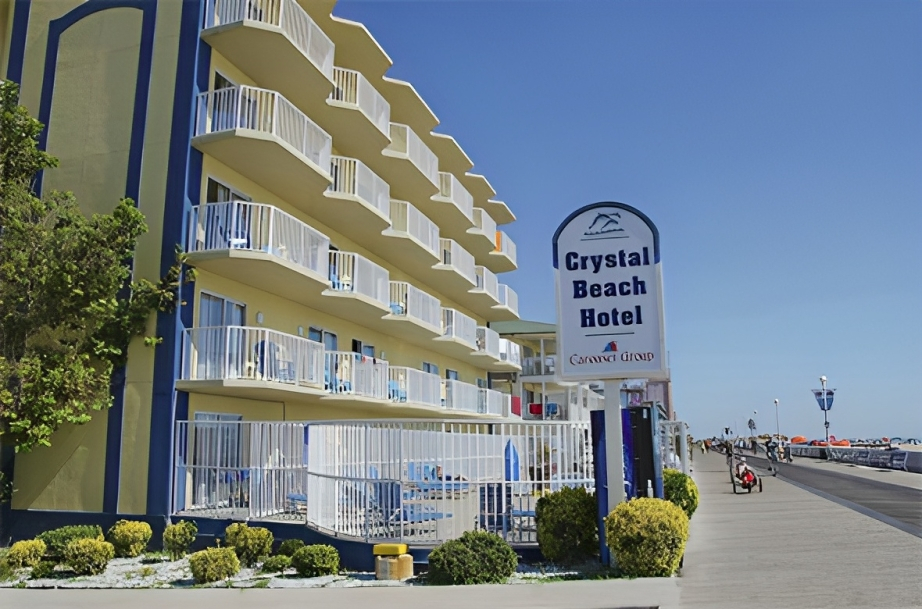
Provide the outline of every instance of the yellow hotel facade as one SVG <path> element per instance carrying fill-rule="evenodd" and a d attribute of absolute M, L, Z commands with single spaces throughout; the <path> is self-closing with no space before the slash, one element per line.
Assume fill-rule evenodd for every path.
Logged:
<path fill-rule="evenodd" d="M 155 280 L 171 265 L 178 245 L 198 272 L 194 284 L 183 286 L 180 310 L 151 319 L 150 330 L 164 339 L 156 349 L 133 343 L 127 367 L 113 379 L 114 407 L 83 426 L 61 429 L 49 447 L 16 457 L 11 521 L 24 532 L 63 512 L 71 524 L 79 514 L 170 516 L 174 434 L 179 421 L 283 421 L 410 418 L 465 418 L 482 422 L 514 419 L 509 395 L 489 388 L 489 374 L 521 372 L 520 346 L 499 336 L 488 324 L 519 319 L 517 297 L 500 276 L 516 268 L 516 248 L 504 228 L 516 218 L 452 136 L 434 132 L 439 121 L 411 84 L 386 77 L 392 61 L 363 25 L 333 16 L 331 0 L 0 0 L 0 75 L 21 84 L 21 103 L 47 125 L 41 145 L 60 159 L 60 167 L 40 177 L 39 189 L 73 191 L 86 212 L 109 212 L 120 197 L 133 197 L 151 228 L 141 239 L 134 264 L 135 276 Z"/>

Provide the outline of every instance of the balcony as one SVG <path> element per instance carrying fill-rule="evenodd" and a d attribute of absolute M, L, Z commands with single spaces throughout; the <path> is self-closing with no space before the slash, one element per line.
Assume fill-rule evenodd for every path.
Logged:
<path fill-rule="evenodd" d="M 430 197 L 439 192 L 438 158 L 406 124 L 390 123 L 389 133 L 391 142 L 382 152 L 380 158 L 376 159 L 369 158 L 369 162 L 376 171 L 386 178 L 389 183 L 393 185 L 393 195 L 397 198 L 421 204 L 430 202 Z M 421 210 L 428 215 L 428 209 Z M 381 169 L 375 165 L 380 163 Z"/>
<path fill-rule="evenodd" d="M 191 265 L 303 304 L 318 305 L 322 299 L 321 293 L 329 287 L 329 238 L 290 215 L 272 206 L 263 204 L 235 201 L 194 206 L 190 212 L 185 250 Z"/>
<path fill-rule="evenodd" d="M 390 105 L 384 98 L 360 72 L 334 66 L 332 75 L 334 87 L 326 102 L 327 108 L 322 112 L 317 114 L 317 118 L 332 135 L 340 152 L 359 157 L 379 156 L 383 149 L 390 144 Z"/>
<path fill-rule="evenodd" d="M 350 352 L 329 351 L 324 354 L 324 371 L 323 388 L 330 395 L 325 399 L 341 399 L 367 401 L 384 401 L 388 399 L 388 362 Z"/>
<path fill-rule="evenodd" d="M 521 377 L 554 377 L 557 369 L 557 355 L 548 355 L 542 359 L 540 356 L 526 357 L 523 362 Z"/>
<path fill-rule="evenodd" d="M 498 286 L 498 294 L 499 304 L 492 306 L 493 312 L 490 317 L 490 321 L 509 321 L 519 319 L 518 297 L 516 292 L 506 284 L 499 283 Z"/>
<path fill-rule="evenodd" d="M 497 225 L 494 219 L 484 210 L 478 207 L 473 207 L 473 227 L 467 229 L 465 235 L 459 239 L 473 255 L 478 262 L 488 265 L 492 264 L 491 252 L 495 251 L 495 236 L 497 229 Z"/>
<path fill-rule="evenodd" d="M 498 282 L 495 274 L 485 267 L 481 266 L 475 266 L 475 286 L 465 294 L 453 297 L 455 301 L 460 305 L 469 309 L 478 315 L 490 320 L 495 318 L 493 307 L 499 303 L 498 288 Z"/>
<path fill-rule="evenodd" d="M 391 227 L 383 231 L 382 239 L 372 240 L 369 244 L 380 256 L 412 276 L 417 277 L 427 282 L 433 277 L 437 277 L 442 274 L 432 269 L 441 259 L 441 246 L 438 226 L 411 204 L 405 201 L 391 199 L 390 204 Z"/>
<path fill-rule="evenodd" d="M 482 365 L 482 358 L 473 356 L 473 352 L 477 351 L 477 324 L 474 319 L 454 309 L 442 307 L 442 335 L 433 341 L 433 349 L 457 359 Z"/>
<path fill-rule="evenodd" d="M 482 414 L 498 416 L 507 416 L 510 411 L 511 396 L 491 389 L 483 388 L 479 388 L 478 405 L 478 413 Z"/>
<path fill-rule="evenodd" d="M 475 262 L 473 256 L 462 247 L 455 240 L 440 238 L 441 261 L 433 267 L 440 272 L 433 284 L 438 290 L 454 297 L 459 296 L 466 296 L 469 291 L 476 287 L 476 281 Z"/>
<path fill-rule="evenodd" d="M 280 197 L 313 216 L 317 212 L 323 213 L 323 204 L 328 203 L 317 195 L 328 187 L 332 180 L 330 175 L 332 142 L 330 136 L 280 94 L 270 90 L 241 86 L 201 93 L 197 98 L 195 131 L 192 140 L 193 146 L 256 182 L 267 187 Z"/>
<path fill-rule="evenodd" d="M 493 365 L 494 369 L 506 371 L 513 371 L 517 372 L 522 370 L 521 361 L 521 345 L 504 338 L 500 338 L 499 343 L 499 362 Z"/>
<path fill-rule="evenodd" d="M 232 326 L 188 328 L 183 333 L 183 354 L 181 375 L 176 384 L 176 389 L 209 394 L 279 402 L 292 401 L 314 401 L 324 392 L 323 370 L 324 352 L 322 344 L 302 338 L 263 328 Z"/>
<path fill-rule="evenodd" d="M 441 380 L 438 375 L 406 367 L 390 367 L 388 373 L 389 377 L 388 386 L 388 399 L 396 406 L 423 407 L 429 409 L 436 409 L 441 415 L 442 411 Z"/>
<path fill-rule="evenodd" d="M 390 189 L 387 183 L 374 173 L 362 162 L 355 159 L 339 156 L 332 156 L 331 161 L 332 183 L 324 194 L 328 200 L 326 204 L 318 207 L 311 215 L 333 230 L 347 235 L 356 242 L 361 243 L 382 239 L 381 232 L 391 227 L 390 214 Z"/>
<path fill-rule="evenodd" d="M 295 0 L 206 0 L 204 27 L 201 38 L 254 81 L 279 92 L 308 113 L 326 107 L 326 100 L 333 89 L 334 44 L 300 6 Z"/>
<path fill-rule="evenodd" d="M 507 272 L 517 269 L 516 254 L 516 248 L 515 244 L 504 231 L 497 231 L 495 238 L 495 249 L 490 255 L 493 260 L 491 267 L 496 272 Z"/>
<path fill-rule="evenodd" d="M 428 215 L 439 220 L 441 231 L 444 236 L 458 240 L 467 238 L 467 230 L 474 226 L 473 213 L 473 198 L 454 175 L 446 172 L 439 172 L 439 192 L 430 198 L 436 205 L 434 209 L 425 211 Z"/>
<path fill-rule="evenodd" d="M 384 317 L 400 327 L 394 333 L 405 340 L 421 346 L 429 346 L 431 340 L 442 335 L 441 319 L 442 309 L 439 300 L 407 282 L 390 281 L 390 314 Z"/>
<path fill-rule="evenodd" d="M 491 367 L 494 362 L 500 361 L 500 338 L 497 332 L 487 327 L 481 326 L 476 327 L 476 349 L 474 353 L 485 360 L 485 367 Z"/>
<path fill-rule="evenodd" d="M 330 287 L 322 293 L 328 297 L 332 297 L 337 316 L 346 319 L 357 320 L 362 325 L 369 325 L 372 321 L 380 324 L 381 317 L 390 311 L 389 275 L 387 270 L 357 253 L 334 251 L 329 253 L 329 271 Z M 364 323 L 367 317 L 369 323 Z"/>
<path fill-rule="evenodd" d="M 472 414 L 481 414 L 480 409 L 481 402 L 480 397 L 480 388 L 474 385 L 456 380 L 449 380 L 445 379 L 441 380 L 442 388 L 442 403 L 444 408 L 449 411 Z"/>

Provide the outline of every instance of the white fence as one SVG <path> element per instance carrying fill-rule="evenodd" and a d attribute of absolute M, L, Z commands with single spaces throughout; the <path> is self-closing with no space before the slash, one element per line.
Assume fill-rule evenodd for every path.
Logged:
<path fill-rule="evenodd" d="M 479 326 L 476 328 L 477 340 L 476 344 L 477 351 L 490 356 L 498 360 L 500 359 L 500 337 L 496 331 L 484 326 Z"/>
<path fill-rule="evenodd" d="M 469 280 L 471 284 L 476 285 L 475 262 L 474 256 L 467 251 L 455 240 L 442 238 L 440 239 L 441 255 L 441 263 L 450 266 L 457 272 Z"/>
<path fill-rule="evenodd" d="M 441 326 L 441 308 L 440 301 L 436 298 L 406 282 L 390 281 L 390 305 L 392 315 L 412 318 L 421 321 L 437 328 Z"/>
<path fill-rule="evenodd" d="M 473 212 L 473 198 L 467 190 L 462 186 L 460 182 L 453 174 L 446 172 L 439 172 L 440 197 L 448 200 L 452 203 L 473 223 L 474 219 Z"/>
<path fill-rule="evenodd" d="M 337 67 L 333 67 L 333 74 L 334 89 L 331 95 L 331 99 L 355 106 L 385 135 L 389 135 L 390 113 L 390 106 L 384 98 L 360 72 Z"/>
<path fill-rule="evenodd" d="M 331 137 L 285 98 L 274 91 L 247 86 L 237 86 L 198 94 L 195 132 L 196 136 L 228 130 L 248 129 L 271 134 L 286 142 L 325 172 L 330 167 L 332 143 Z"/>
<path fill-rule="evenodd" d="M 396 200 L 390 200 L 390 213 L 393 230 L 405 232 L 418 241 L 428 250 L 437 256 L 440 255 L 439 227 L 414 206 L 406 201 Z"/>
<path fill-rule="evenodd" d="M 331 534 L 372 541 L 397 541 L 415 543 L 439 543 L 475 529 L 492 531 L 515 543 L 535 543 L 535 503 L 541 494 L 567 486 L 593 488 L 591 443 L 588 423 L 501 423 L 477 426 L 457 421 L 396 421 L 281 423 L 200 420 L 178 422 L 174 444 L 173 511 L 175 515 L 246 519 L 290 519 Z"/>
<path fill-rule="evenodd" d="M 442 328 L 444 337 L 455 338 L 459 339 L 469 345 L 473 351 L 477 348 L 477 325 L 474 319 L 454 309 L 442 307 Z"/>
<path fill-rule="evenodd" d="M 498 286 L 498 299 L 501 306 L 504 306 L 512 311 L 518 316 L 518 297 L 516 292 L 511 288 L 508 285 L 500 283 Z"/>
<path fill-rule="evenodd" d="M 438 375 L 406 367 L 390 367 L 388 372 L 389 376 L 388 389 L 388 398 L 395 403 L 406 403 L 421 404 L 434 407 L 441 407 L 441 380 Z"/>
<path fill-rule="evenodd" d="M 376 209 L 386 218 L 390 218 L 390 189 L 388 184 L 373 172 L 363 163 L 355 159 L 333 155 L 331 162 L 331 173 L 333 181 L 329 188 L 331 192 L 354 196 Z"/>
<path fill-rule="evenodd" d="M 386 149 L 406 156 L 434 186 L 439 186 L 438 158 L 406 124 L 390 123 L 389 131 L 391 143 Z"/>
<path fill-rule="evenodd" d="M 323 381 L 323 348 L 321 344 L 300 337 L 262 328 L 231 326 L 203 327 L 185 329 L 183 335 L 183 357 L 182 380 L 238 380 L 267 381 L 276 383 L 320 387 Z"/>
<path fill-rule="evenodd" d="M 278 27 L 297 49 L 315 65 L 328 78 L 333 79 L 334 44 L 316 24 L 295 0 L 207 0 L 205 12 L 204 29 L 247 20 Z"/>
<path fill-rule="evenodd" d="M 499 301 L 499 293 L 497 276 L 485 266 L 475 266 L 476 284 L 476 289 L 484 292 L 493 298 L 494 300 Z"/>
<path fill-rule="evenodd" d="M 188 253 L 237 249 L 265 252 L 326 277 L 328 273 L 329 238 L 294 217 L 270 205 L 237 201 L 222 203 L 210 203 L 193 207 L 190 213 L 189 228 L 186 249 Z"/>
<path fill-rule="evenodd" d="M 384 400 L 388 399 L 388 362 L 382 360 L 352 352 L 328 351 L 325 354 L 324 383 L 325 390 L 332 394 L 342 394 L 353 395 Z"/>
<path fill-rule="evenodd" d="M 389 307 L 389 275 L 387 270 L 362 256 L 351 252 L 334 251 L 329 253 L 329 275 L 332 290 L 360 294 L 377 301 L 385 307 Z"/>

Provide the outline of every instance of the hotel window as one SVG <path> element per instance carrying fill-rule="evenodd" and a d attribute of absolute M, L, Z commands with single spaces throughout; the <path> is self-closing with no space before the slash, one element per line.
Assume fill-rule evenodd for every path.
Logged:
<path fill-rule="evenodd" d="M 199 327 L 238 326 L 244 326 L 246 317 L 246 305 L 229 299 L 222 296 L 202 291 L 200 295 L 199 312 Z"/>
<path fill-rule="evenodd" d="M 248 351 L 248 330 L 242 327 L 246 324 L 246 305 L 221 296 L 201 291 L 199 304 L 198 355 L 196 362 L 198 379 L 238 378 L 244 374 Z"/>
<path fill-rule="evenodd" d="M 422 362 L 422 371 L 429 373 L 439 375 L 439 368 L 437 365 L 427 362 Z"/>
<path fill-rule="evenodd" d="M 446 379 L 449 380 L 459 380 L 459 376 L 457 371 L 449 369 L 446 369 Z"/>
<path fill-rule="evenodd" d="M 310 327 L 308 331 L 308 339 L 313 341 L 322 343 L 326 351 L 338 351 L 338 338 L 336 334 L 319 328 Z"/>
<path fill-rule="evenodd" d="M 365 356 L 375 358 L 375 349 L 373 345 L 365 344 L 360 340 L 356 339 L 352 339 L 352 352 L 355 353 L 361 354 Z"/>

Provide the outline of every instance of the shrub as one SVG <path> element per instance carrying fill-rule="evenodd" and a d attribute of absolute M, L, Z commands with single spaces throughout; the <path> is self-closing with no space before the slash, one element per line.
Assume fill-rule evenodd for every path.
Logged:
<path fill-rule="evenodd" d="M 5 559 L 11 568 L 15 569 L 24 568 L 34 568 L 41 560 L 46 550 L 46 544 L 42 541 L 37 539 L 35 540 L 19 541 L 13 544 L 6 555 Z"/>
<path fill-rule="evenodd" d="M 278 555 L 267 558 L 262 565 L 261 571 L 265 573 L 274 573 L 283 572 L 291 566 L 291 557 L 283 554 Z"/>
<path fill-rule="evenodd" d="M 273 535 L 268 529 L 260 527 L 250 527 L 242 523 L 233 523 L 225 529 L 225 542 L 227 547 L 233 547 L 240 561 L 246 566 L 253 566 L 262 558 L 271 554 L 271 550 L 274 539 Z"/>
<path fill-rule="evenodd" d="M 292 557 L 296 551 L 305 546 L 305 543 L 299 539 L 289 539 L 281 542 L 277 554 Z"/>
<path fill-rule="evenodd" d="M 291 560 L 291 564 L 301 577 L 314 577 L 337 574 L 339 568 L 339 555 L 336 549 L 331 546 L 318 544 L 305 546 L 296 551 Z"/>
<path fill-rule="evenodd" d="M 432 551 L 429 556 L 429 564 L 428 581 L 436 585 L 458 585 L 496 583 L 504 583 L 515 571 L 518 562 L 517 556 L 507 542 L 497 535 L 484 531 L 468 531 L 463 534 L 461 538 L 443 543 Z"/>
<path fill-rule="evenodd" d="M 97 525 L 75 525 L 73 526 L 67 526 L 42 533 L 35 538 L 42 541 L 46 544 L 46 553 L 50 556 L 56 558 L 64 558 L 66 547 L 73 541 L 81 539 L 95 539 L 100 541 L 104 540 L 102 528 Z"/>
<path fill-rule="evenodd" d="M 152 536 L 152 530 L 149 524 L 145 522 L 119 520 L 108 530 L 108 538 L 115 548 L 116 555 L 120 557 L 137 557 L 144 551 Z"/>
<path fill-rule="evenodd" d="M 197 583 L 209 583 L 229 578 L 240 571 L 240 562 L 233 549 L 228 547 L 221 548 L 209 548 L 192 554 L 189 559 L 190 567 L 194 578 Z"/>
<path fill-rule="evenodd" d="M 598 555 L 598 508 L 595 496 L 584 488 L 573 488 L 565 487 L 560 490 L 539 498 L 536 505 L 537 538 L 541 553 L 548 560 L 562 564 L 574 564 L 583 562 Z"/>
<path fill-rule="evenodd" d="M 606 519 L 606 542 L 616 557 L 618 565 L 624 574 L 637 577 L 669 577 L 677 570 L 687 542 L 689 521 L 683 510 L 669 501 L 653 498 L 638 498 L 619 504 Z"/>
<path fill-rule="evenodd" d="M 691 477 L 677 470 L 666 468 L 663 472 L 664 494 L 666 499 L 681 508 L 690 519 L 698 507 L 699 499 L 699 492 L 697 486 Z"/>
<path fill-rule="evenodd" d="M 188 521 L 181 521 L 177 523 L 168 525 L 165 529 L 163 535 L 163 547 L 172 560 L 178 560 L 188 553 L 197 536 L 197 527 L 194 522 Z"/>
<path fill-rule="evenodd" d="M 78 575 L 91 575 L 103 573 L 109 561 L 114 557 L 115 551 L 112 544 L 98 539 L 90 539 L 86 538 L 72 541 L 66 547 L 64 553 L 66 564 Z"/>
<path fill-rule="evenodd" d="M 42 579 L 51 577 L 55 569 L 56 565 L 54 562 L 50 561 L 42 560 L 37 565 L 32 568 L 31 575 L 31 579 Z"/>

